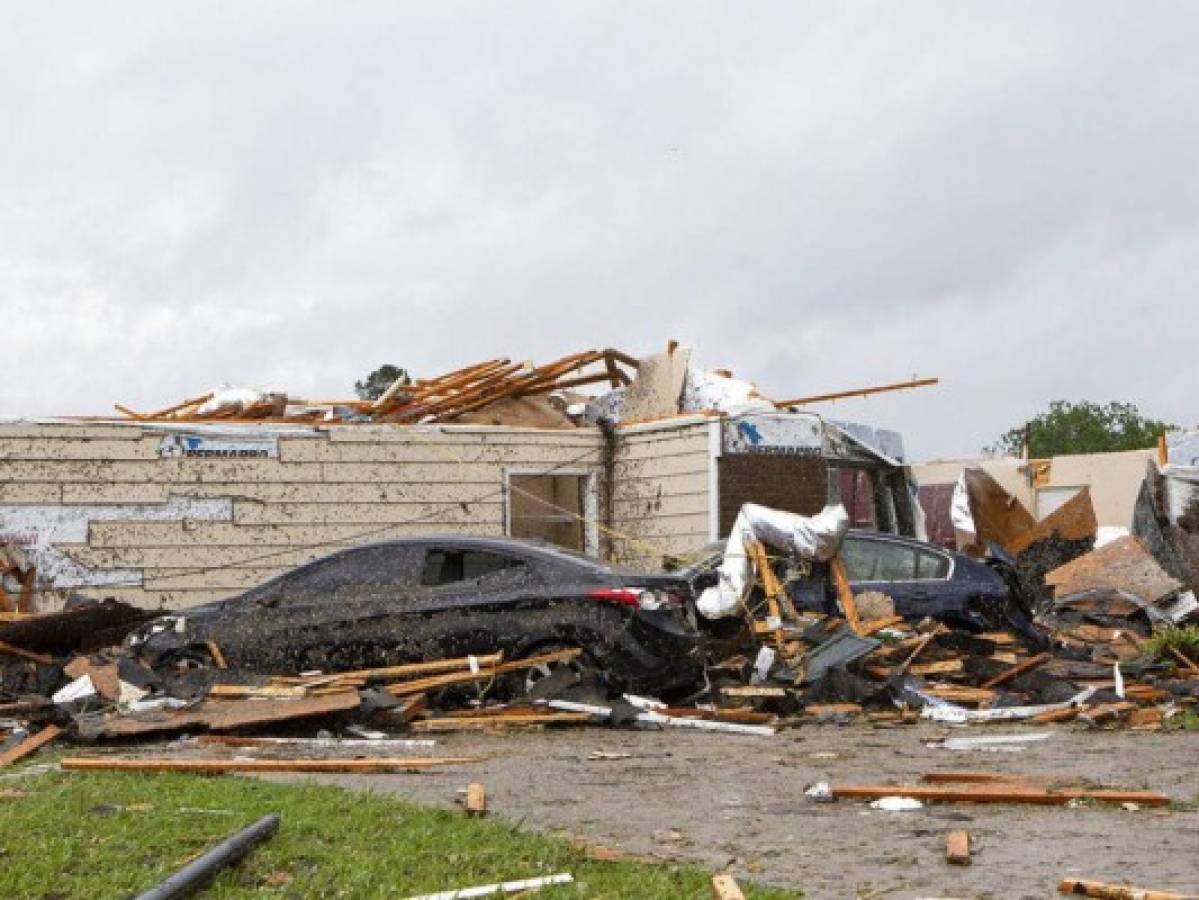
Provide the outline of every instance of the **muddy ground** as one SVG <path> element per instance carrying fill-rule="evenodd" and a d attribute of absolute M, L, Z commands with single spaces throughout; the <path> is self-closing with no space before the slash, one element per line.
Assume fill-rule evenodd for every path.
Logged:
<path fill-rule="evenodd" d="M 599 728 L 437 735 L 437 755 L 484 754 L 485 762 L 421 775 L 321 776 L 321 780 L 357 788 L 390 792 L 424 804 L 451 807 L 460 788 L 475 780 L 485 783 L 493 815 L 528 827 L 582 837 L 592 843 L 665 860 L 689 860 L 717 871 L 727 866 L 744 877 L 800 890 L 812 898 L 1042 898 L 1055 896 L 1058 879 L 1071 876 L 1199 893 L 1199 733 L 1088 732 L 1052 725 L 1052 737 L 1017 752 L 953 751 L 925 746 L 937 737 L 1031 733 L 1045 728 L 988 726 L 953 730 L 922 724 L 883 730 L 864 726 L 811 725 L 766 739 L 688 731 L 632 732 Z M 1079 775 L 1114 785 L 1164 792 L 1180 802 L 1173 809 L 1072 808 L 951 804 L 898 813 L 873 810 L 864 802 L 815 803 L 803 795 L 811 783 L 913 782 L 925 771 L 950 769 Z M 973 865 L 951 867 L 943 861 L 944 835 L 953 829 L 968 829 L 976 839 Z M 595 751 L 632 755 L 626 759 L 588 759 Z"/>

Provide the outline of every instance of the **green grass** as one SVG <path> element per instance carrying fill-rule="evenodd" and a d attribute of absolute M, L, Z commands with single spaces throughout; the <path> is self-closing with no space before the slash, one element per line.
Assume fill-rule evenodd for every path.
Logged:
<path fill-rule="evenodd" d="M 1199 662 L 1199 629 L 1199 625 L 1191 625 L 1183 627 L 1169 627 L 1156 632 L 1146 642 L 1147 649 L 1155 656 L 1176 664 L 1176 658 L 1168 652 L 1170 648 L 1176 649 L 1194 661 Z"/>
<path fill-rule="evenodd" d="M 243 777 L 121 773 L 53 773 L 0 783 L 0 897 L 41 898 L 118 898 L 144 891 L 220 839 L 273 811 L 282 815 L 281 830 L 237 867 L 221 874 L 204 897 L 368 898 L 396 897 L 569 871 L 577 884 L 547 889 L 536 896 L 550 898 L 709 898 L 710 873 L 696 868 L 662 864 L 593 861 L 565 840 L 535 835 L 495 820 L 469 819 L 459 812 L 421 808 L 386 795 L 308 783 L 273 783 Z M 799 895 L 743 884 L 746 896 L 766 900 Z"/>

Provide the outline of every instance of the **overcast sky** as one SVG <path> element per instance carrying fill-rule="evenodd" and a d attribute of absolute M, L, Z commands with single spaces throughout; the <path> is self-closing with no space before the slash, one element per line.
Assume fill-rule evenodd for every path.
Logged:
<path fill-rule="evenodd" d="M 776 398 L 933 375 L 940 387 L 819 407 L 825 414 L 899 428 L 916 458 L 971 454 L 1057 398 L 1132 401 L 1154 417 L 1197 423 L 1199 321 L 1199 3 L 1171 3 L 709 3 L 189 2 L 0 4 L 0 414 L 110 413 L 113 402 L 155 409 L 229 380 L 310 395 L 348 395 L 353 380 L 384 361 L 427 375 L 496 355 L 545 361 L 579 349 L 612 345 L 640 355 L 676 338 L 695 347 L 698 361 L 730 368 Z"/>

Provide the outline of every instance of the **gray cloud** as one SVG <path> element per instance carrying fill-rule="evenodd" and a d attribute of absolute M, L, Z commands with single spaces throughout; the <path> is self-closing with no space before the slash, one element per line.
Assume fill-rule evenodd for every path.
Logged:
<path fill-rule="evenodd" d="M 924 374 L 941 375 L 941 388 L 824 408 L 833 414 L 901 428 L 917 456 L 968 454 L 1055 398 L 1130 399 L 1151 414 L 1193 424 L 1192 336 L 1197 332 L 1199 65 L 1192 48 L 1199 12 L 1192 4 L 1044 3 L 1008 4 L 342 4 L 8 4 L 0 8 L 0 101 L 9 134 L 0 143 L 0 316 L 5 333 L 0 412 L 26 414 L 105 412 L 113 401 L 159 407 L 229 378 L 330 396 L 383 360 L 431 373 L 495 354 L 544 359 L 590 345 L 653 351 L 669 336 L 693 343 L 704 362 L 730 366 L 775 396 L 819 392 Z"/>

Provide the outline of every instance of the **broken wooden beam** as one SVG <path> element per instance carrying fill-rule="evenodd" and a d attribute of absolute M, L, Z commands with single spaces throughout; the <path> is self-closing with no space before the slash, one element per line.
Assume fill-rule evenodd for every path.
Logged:
<path fill-rule="evenodd" d="M 969 865 L 971 861 L 971 836 L 969 832 L 964 830 L 956 830 L 947 834 L 945 844 L 945 858 L 947 863 L 954 865 Z"/>
<path fill-rule="evenodd" d="M 858 615 L 853 593 L 849 581 L 843 557 L 839 553 L 832 558 L 829 564 L 830 570 L 841 606 L 850 629 L 856 634 L 861 634 L 862 624 Z"/>
<path fill-rule="evenodd" d="M 0 755 L 0 767 L 7 766 L 31 754 L 43 746 L 51 742 L 62 733 L 62 728 L 52 724 L 47 726 L 37 733 L 29 736 L 23 741 Z"/>
<path fill-rule="evenodd" d="M 1109 900 L 1194 900 L 1195 895 L 1186 895 L 1171 891 L 1162 891 L 1139 888 L 1128 885 L 1076 879 L 1063 879 L 1058 886 L 1058 893 Z"/>
<path fill-rule="evenodd" d="M 927 801 L 1053 805 L 1065 805 L 1073 800 L 1093 800 L 1111 803 L 1133 802 L 1143 806 L 1167 806 L 1171 798 L 1161 794 L 1142 791 L 1062 789 L 1049 790 L 1012 782 L 958 787 L 945 785 L 834 785 L 831 789 L 832 796 L 839 798 L 872 800 L 895 796 Z"/>
<path fill-rule="evenodd" d="M 1007 670 L 1000 673 L 982 684 L 980 688 L 991 689 L 1014 679 L 1041 666 L 1054 658 L 1052 653 L 1044 652 L 1028 659 Z"/>
<path fill-rule="evenodd" d="M 736 881 L 732 875 L 726 873 L 713 876 L 712 881 L 712 894 L 713 900 L 744 900 L 744 895 Z"/>
<path fill-rule="evenodd" d="M 61 760 L 62 769 L 70 771 L 97 770 L 113 770 L 147 772 L 184 772 L 206 774 L 218 774 L 240 772 L 375 773 L 415 771 L 441 766 L 480 762 L 481 757 L 413 757 L 409 758 L 389 757 L 367 758 L 229 759 L 202 758 L 198 759 L 91 757 L 70 757 Z"/>
<path fill-rule="evenodd" d="M 488 811 L 487 806 L 486 791 L 483 784 L 475 782 L 468 785 L 464 805 L 464 810 L 468 816 L 477 817 L 484 817 Z"/>
<path fill-rule="evenodd" d="M 586 713 L 555 712 L 553 713 L 534 713 L 522 715 L 449 716 L 418 720 L 409 724 L 410 730 L 421 732 L 440 732 L 460 730 L 478 730 L 514 726 L 557 725 L 574 725 L 593 723 L 594 718 Z"/>
<path fill-rule="evenodd" d="M 395 696 L 407 696 L 449 686 L 493 679 L 498 675 L 557 662 L 562 662 L 577 658 L 582 654 L 581 649 L 573 648 L 479 668 L 478 671 L 457 672 L 389 685 L 383 689 Z"/>

